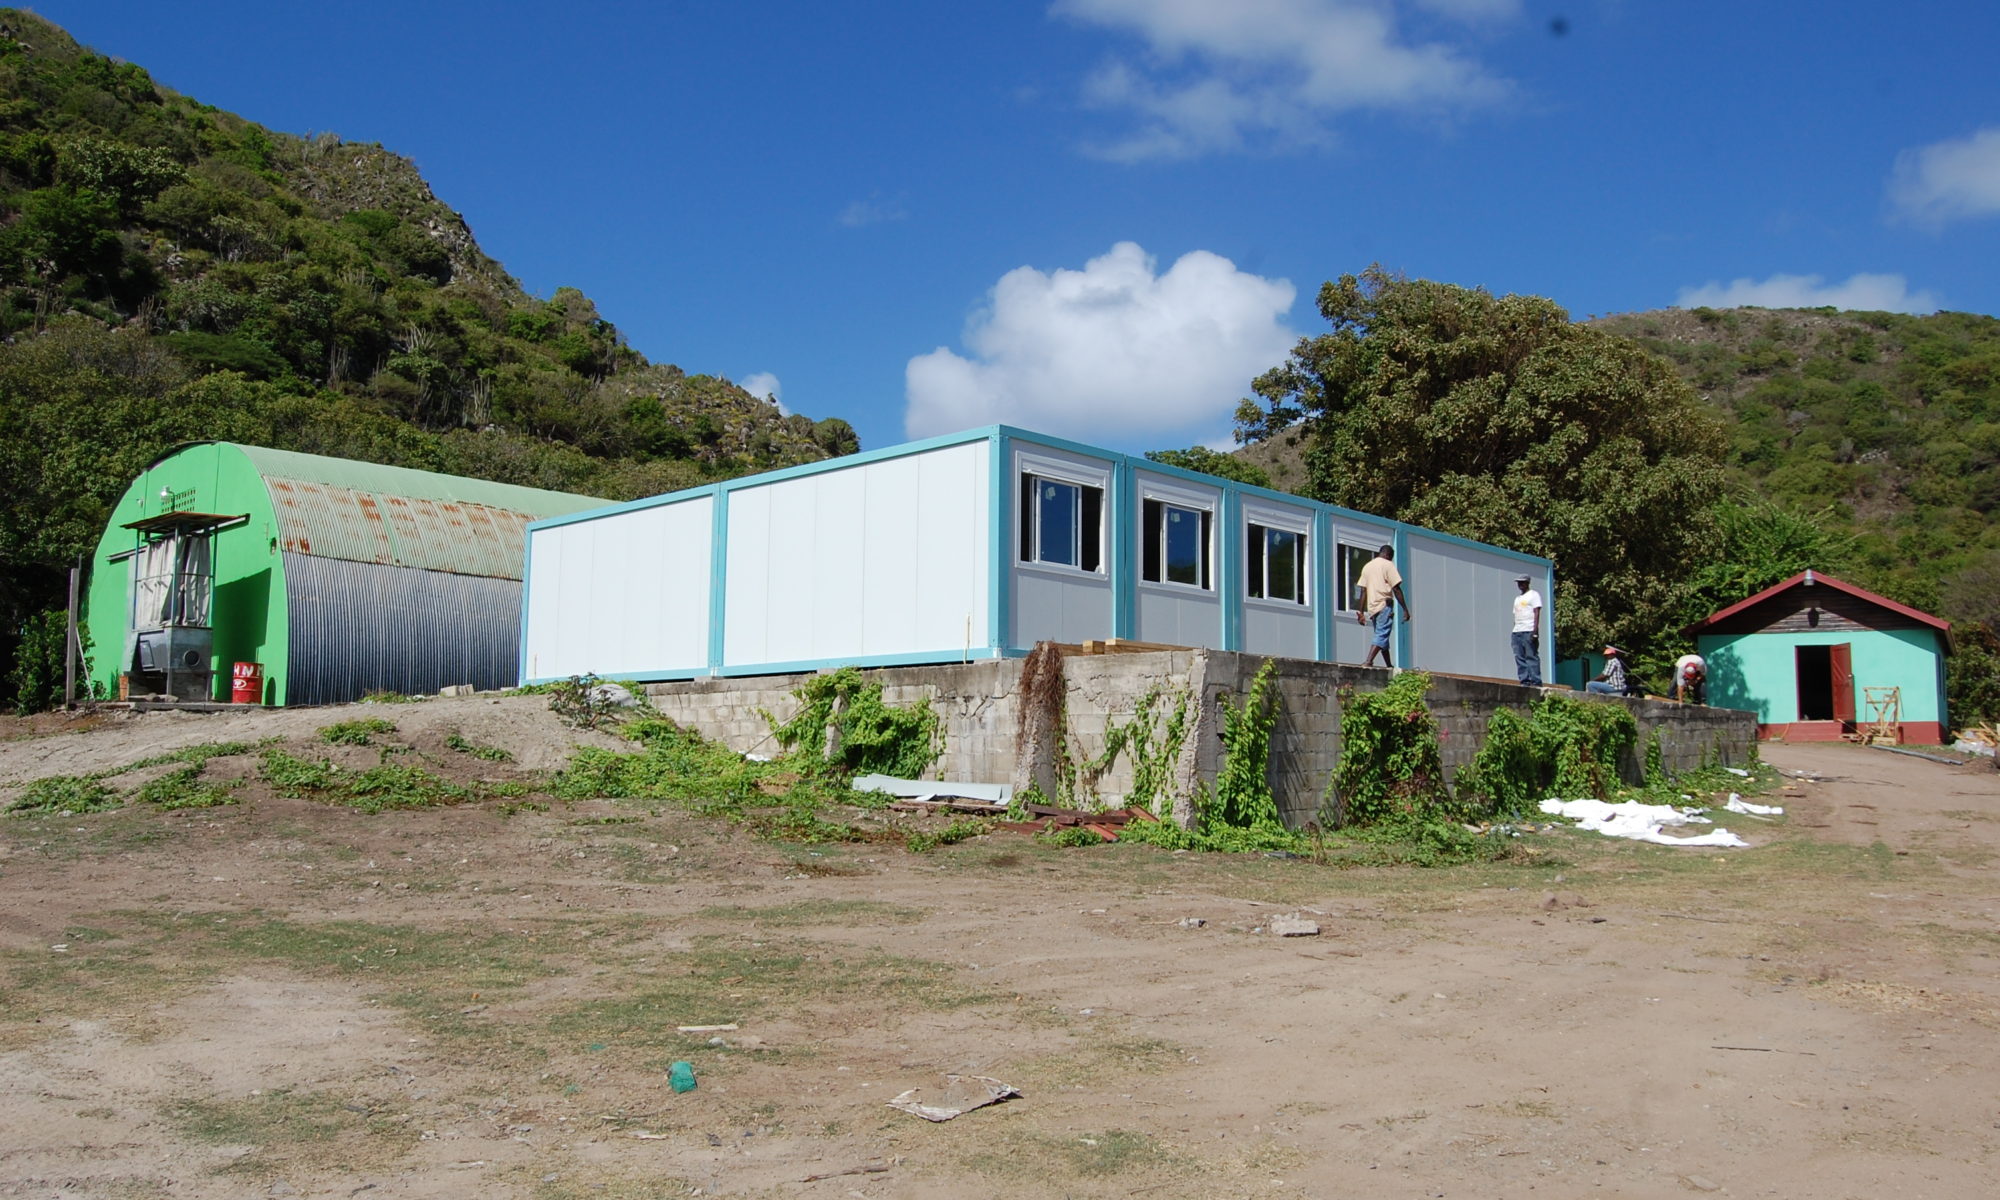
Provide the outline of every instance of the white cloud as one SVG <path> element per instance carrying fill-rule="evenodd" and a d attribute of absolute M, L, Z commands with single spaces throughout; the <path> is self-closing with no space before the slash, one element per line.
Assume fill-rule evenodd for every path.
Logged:
<path fill-rule="evenodd" d="M 2000 214 L 2000 126 L 1981 130 L 1963 139 L 1943 141 L 1899 154 L 1889 184 L 1889 198 L 1899 213 L 1917 224 L 1934 227 L 1955 219 Z"/>
<path fill-rule="evenodd" d="M 1084 100 L 1097 107 L 1131 112 L 1139 128 L 1090 150 L 1115 162 L 1178 158 L 1271 145 L 1289 147 L 1325 142 L 1329 118 L 1361 109 L 1436 111 L 1486 104 L 1505 97 L 1510 87 L 1451 45 L 1410 40 L 1399 31 L 1390 6 L 1374 0 L 1055 0 L 1052 13 L 1139 36 L 1150 53 L 1141 67 L 1114 59 L 1085 80 Z M 1440 16 L 1461 20 L 1488 19 L 1517 9 L 1516 0 L 1425 0 L 1421 6 Z"/>
<path fill-rule="evenodd" d="M 913 439 L 1001 421 L 1044 432 L 1144 449 L 1213 439 L 1231 423 L 1235 405 L 1256 375 L 1283 362 L 1297 338 L 1283 321 L 1296 295 L 1293 284 L 1240 271 L 1229 260 L 1206 251 L 1189 252 L 1160 274 L 1155 260 L 1136 244 L 1123 241 L 1079 270 L 1020 267 L 1003 275 L 966 327 L 967 357 L 943 347 L 910 360 L 906 367 L 906 431 Z"/>
<path fill-rule="evenodd" d="M 781 400 L 782 386 L 777 376 L 768 372 L 756 372 L 741 380 L 740 386 L 752 395 L 768 401 L 778 408 L 781 415 L 791 415 L 790 410 L 785 407 Z"/>
<path fill-rule="evenodd" d="M 905 220 L 909 215 L 906 200 L 902 195 L 887 197 L 875 192 L 865 199 L 860 199 L 850 202 L 836 217 L 841 225 L 851 228 Z"/>
<path fill-rule="evenodd" d="M 1829 306 L 1844 310 L 1928 313 L 1938 310 L 1936 298 L 1928 291 L 1911 291 L 1903 275 L 1858 273 L 1843 282 L 1829 284 L 1819 275 L 1774 275 L 1762 282 L 1740 277 L 1725 285 L 1715 281 L 1681 290 L 1676 303 L 1682 308 L 1711 307 L 1811 308 Z"/>

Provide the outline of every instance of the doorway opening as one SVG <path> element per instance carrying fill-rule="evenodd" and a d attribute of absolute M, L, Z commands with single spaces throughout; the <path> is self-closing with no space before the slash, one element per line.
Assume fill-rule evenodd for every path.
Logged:
<path fill-rule="evenodd" d="M 1850 644 L 1800 646 L 1795 649 L 1798 721 L 1852 721 L 1854 717 L 1853 681 Z"/>

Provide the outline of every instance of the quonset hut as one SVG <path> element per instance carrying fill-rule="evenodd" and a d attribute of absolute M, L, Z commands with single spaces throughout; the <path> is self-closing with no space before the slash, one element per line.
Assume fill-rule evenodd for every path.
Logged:
<path fill-rule="evenodd" d="M 1359 570 L 1383 543 L 1393 546 L 1417 620 L 1397 625 L 1396 664 L 1513 680 L 1509 635 L 1516 576 L 1526 574 L 1552 606 L 1553 567 L 1544 559 L 1006 426 L 995 426 L 535 522 L 529 527 L 520 670 L 524 682 L 543 682 L 583 673 L 637 680 L 789 673 L 842 665 L 878 666 L 966 661 L 1024 655 L 1041 639 L 1067 643 L 1110 638 L 1325 661 L 1360 662 L 1368 633 L 1356 620 Z M 1555 648 L 1543 637 L 1544 671 Z"/>
<path fill-rule="evenodd" d="M 220 442 L 201 442 L 178 447 L 144 470 L 116 504 L 94 558 L 85 607 L 90 678 L 101 694 L 170 694 L 182 700 L 228 699 L 234 663 L 260 664 L 263 700 L 276 704 L 337 703 L 377 690 L 417 693 L 466 682 L 485 688 L 511 685 L 516 674 L 524 532 L 530 521 L 603 506 L 600 499 L 355 461 Z"/>

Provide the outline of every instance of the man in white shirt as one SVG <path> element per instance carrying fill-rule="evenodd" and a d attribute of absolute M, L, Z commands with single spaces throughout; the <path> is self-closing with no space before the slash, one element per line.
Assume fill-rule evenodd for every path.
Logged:
<path fill-rule="evenodd" d="M 1515 579 L 1519 593 L 1512 603 L 1512 629 L 1511 640 L 1518 681 L 1522 686 L 1543 687 L 1539 649 L 1539 633 L 1544 602 L 1528 575 L 1518 575 Z"/>

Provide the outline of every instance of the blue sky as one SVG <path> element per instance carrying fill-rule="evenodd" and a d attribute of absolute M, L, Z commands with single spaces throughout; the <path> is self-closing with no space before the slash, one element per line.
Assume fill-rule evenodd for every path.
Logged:
<path fill-rule="evenodd" d="M 547 3 L 54 0 L 33 7 L 97 51 L 143 64 L 164 84 L 274 128 L 376 142 L 413 159 L 490 252 L 538 296 L 575 285 L 647 356 L 772 391 L 788 410 L 849 419 L 868 447 L 1000 420 L 1133 451 L 1226 440 L 1235 403 L 1299 336 L 1323 330 L 1313 299 L 1322 281 L 1378 263 L 1410 275 L 1554 298 L 1578 317 L 1687 303 L 2000 311 L 2000 3 L 1830 0 L 1157 0 Z"/>

